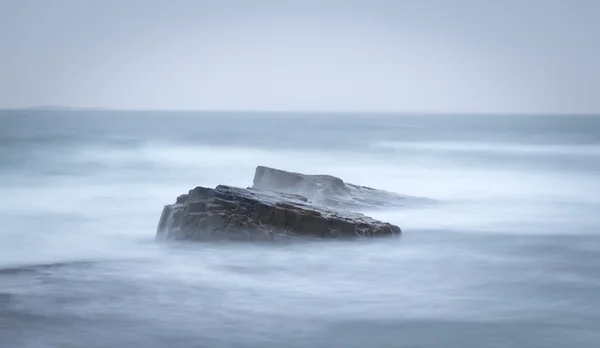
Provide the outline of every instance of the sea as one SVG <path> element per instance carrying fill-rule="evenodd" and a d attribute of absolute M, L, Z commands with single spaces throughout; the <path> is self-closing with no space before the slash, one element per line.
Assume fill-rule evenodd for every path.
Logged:
<path fill-rule="evenodd" d="M 0 348 L 120 348 L 125 347 L 164 348 L 333 348 L 394 348 L 398 347 L 483 348 L 600 347 L 600 115 L 522 115 L 239 112 L 70 110 L 0 110 Z M 402 237 L 345 241 L 307 241 L 285 244 L 155 242 L 155 232 L 162 208 L 195 186 L 251 186 L 255 168 L 260 165 L 304 173 L 335 175 L 348 182 L 429 199 L 428 204 L 411 204 L 395 209 L 364 213 L 401 226 Z"/>

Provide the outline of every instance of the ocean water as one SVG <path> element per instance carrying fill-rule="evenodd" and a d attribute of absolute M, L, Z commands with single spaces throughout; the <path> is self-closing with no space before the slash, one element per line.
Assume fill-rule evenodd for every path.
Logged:
<path fill-rule="evenodd" d="M 178 347 L 380 347 L 600 347 L 600 116 L 404 115 L 69 111 L 0 111 L 0 348 L 32 347 Z M 192 187 L 222 184 L 250 186 L 256 165 L 265 165 L 293 171 L 334 174 L 349 182 L 432 199 L 437 203 L 368 214 L 399 225 L 404 231 L 402 238 L 275 245 L 176 243 L 160 244 L 153 240 L 162 207 Z"/>

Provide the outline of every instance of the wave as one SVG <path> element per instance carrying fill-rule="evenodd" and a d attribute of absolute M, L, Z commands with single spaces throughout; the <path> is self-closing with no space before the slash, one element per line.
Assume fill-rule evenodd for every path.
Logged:
<path fill-rule="evenodd" d="M 552 144 L 530 144 L 469 142 L 408 142 L 382 141 L 380 142 L 371 143 L 371 147 L 378 149 L 427 151 L 434 152 L 471 153 L 488 153 L 526 155 L 546 155 L 550 156 L 557 155 L 566 155 L 595 156 L 600 155 L 600 145 L 576 145 L 564 144 L 560 145 Z"/>
<path fill-rule="evenodd" d="M 8 275 L 26 273 L 36 273 L 49 270 L 66 267 L 89 267 L 99 262 L 97 261 L 74 260 L 72 261 L 60 261 L 47 263 L 31 264 L 16 265 L 12 266 L 0 267 L 0 275 Z"/>

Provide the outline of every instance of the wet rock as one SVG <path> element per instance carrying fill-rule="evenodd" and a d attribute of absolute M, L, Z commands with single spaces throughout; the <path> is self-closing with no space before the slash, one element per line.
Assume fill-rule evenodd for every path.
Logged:
<path fill-rule="evenodd" d="M 214 188 L 196 187 L 187 194 L 178 197 L 176 203 L 165 206 L 158 226 L 156 238 L 160 240 L 228 240 L 251 241 L 275 241 L 301 237 L 320 238 L 334 238 L 396 236 L 402 232 L 398 226 L 376 220 L 361 214 L 329 208 L 308 202 L 306 198 L 298 195 L 253 189 L 246 189 L 221 185 Z"/>
<path fill-rule="evenodd" d="M 328 175 L 310 175 L 285 171 L 269 167 L 259 166 L 256 169 L 252 188 L 305 196 L 310 201 L 330 207 L 357 210 L 362 211 L 385 208 L 398 207 L 423 203 L 432 202 L 427 199 L 402 195 L 378 189 L 346 183 L 342 179 Z"/>

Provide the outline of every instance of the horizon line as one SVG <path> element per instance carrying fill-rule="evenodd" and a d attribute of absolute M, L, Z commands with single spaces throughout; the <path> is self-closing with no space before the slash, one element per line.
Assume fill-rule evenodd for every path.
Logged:
<path fill-rule="evenodd" d="M 157 108 L 155 109 L 141 108 L 121 108 L 99 107 L 77 106 L 43 105 L 36 106 L 16 107 L 0 107 L 0 111 L 113 111 L 136 112 L 187 112 L 210 113 L 259 113 L 298 114 L 302 113 L 319 114 L 359 114 L 368 113 L 373 114 L 421 115 L 493 115 L 516 116 L 537 115 L 541 116 L 546 115 L 565 116 L 569 115 L 574 116 L 600 116 L 600 111 L 594 112 L 568 112 L 562 111 L 558 112 L 530 111 L 509 111 L 505 112 L 499 111 L 444 111 L 388 110 L 326 110 L 308 109 L 304 110 L 276 109 L 184 109 Z"/>

